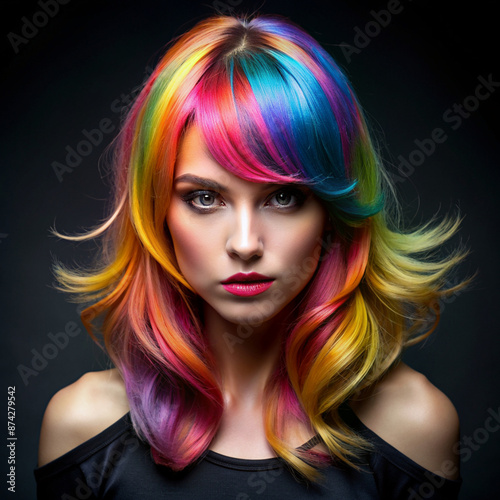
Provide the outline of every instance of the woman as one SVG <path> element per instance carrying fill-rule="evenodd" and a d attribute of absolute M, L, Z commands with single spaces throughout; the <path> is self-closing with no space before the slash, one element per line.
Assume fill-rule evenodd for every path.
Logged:
<path fill-rule="evenodd" d="M 90 334 L 96 329 L 94 318 L 103 318 L 99 328 L 114 369 L 87 374 L 55 395 L 48 405 L 42 426 L 37 477 L 39 498 L 315 498 L 456 498 L 460 484 L 457 448 L 459 421 L 451 401 L 424 377 L 399 361 L 403 348 L 427 336 L 438 322 L 439 300 L 460 287 L 445 288 L 446 278 L 465 253 L 458 250 L 443 260 L 431 259 L 433 251 L 456 232 L 459 220 L 453 219 L 403 232 L 389 182 L 376 153 L 356 97 L 341 70 L 317 42 L 295 25 L 279 17 L 216 17 L 203 21 L 170 46 L 132 106 L 116 144 L 114 199 L 111 215 L 101 226 L 83 236 L 65 238 L 76 240 L 102 237 L 103 248 L 94 268 L 80 271 L 54 266 L 60 289 L 75 293 L 78 300 L 90 303 L 81 316 Z"/>

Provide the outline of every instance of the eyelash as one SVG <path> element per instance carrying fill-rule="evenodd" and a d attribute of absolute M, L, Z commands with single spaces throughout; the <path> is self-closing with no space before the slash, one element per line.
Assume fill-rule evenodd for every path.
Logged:
<path fill-rule="evenodd" d="M 288 210 L 301 207 L 308 196 L 306 193 L 299 189 L 293 188 L 281 188 L 271 194 L 266 201 L 266 206 L 270 204 L 270 201 L 278 195 L 284 193 L 287 195 L 295 198 L 295 202 L 291 205 L 281 206 L 278 204 L 270 205 L 278 210 Z M 217 192 L 208 190 L 197 190 L 188 193 L 182 196 L 182 200 L 187 203 L 190 208 L 200 213 L 211 213 L 215 211 L 218 206 L 224 206 L 223 202 L 219 205 L 203 207 L 194 203 L 194 200 L 202 196 L 207 195 L 212 196 L 215 200 L 220 196 Z"/>

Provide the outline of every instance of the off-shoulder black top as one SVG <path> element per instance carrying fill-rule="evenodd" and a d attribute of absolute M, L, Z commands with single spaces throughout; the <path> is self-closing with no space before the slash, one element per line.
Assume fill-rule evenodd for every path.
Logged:
<path fill-rule="evenodd" d="M 209 450 L 194 464 L 179 472 L 155 464 L 148 445 L 139 439 L 131 424 L 129 413 L 99 434 L 53 461 L 34 470 L 38 500 L 81 500 L 107 499 L 128 500 L 147 499 L 190 500 L 207 499 L 220 500 L 295 499 L 337 499 L 348 500 L 381 499 L 386 500 L 457 499 L 461 480 L 451 481 L 426 470 L 386 442 L 362 423 L 348 405 L 343 405 L 341 415 L 345 422 L 371 442 L 374 446 L 372 451 L 361 458 L 361 471 L 340 464 L 323 469 L 324 480 L 320 485 L 308 484 L 298 478 L 281 458 L 257 459 L 245 459 L 229 457 Z M 319 441 L 316 436 L 302 447 L 308 448 L 313 446 Z"/>

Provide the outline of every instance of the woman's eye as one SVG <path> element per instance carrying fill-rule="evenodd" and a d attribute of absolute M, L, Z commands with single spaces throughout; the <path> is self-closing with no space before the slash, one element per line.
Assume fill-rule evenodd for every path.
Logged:
<path fill-rule="evenodd" d="M 190 206 L 196 209 L 204 210 L 214 208 L 222 203 L 217 203 L 218 195 L 217 193 L 209 191 L 196 191 L 187 194 L 183 196 L 183 200 Z"/>
<path fill-rule="evenodd" d="M 274 193 L 269 200 L 269 204 L 275 207 L 280 208 L 289 208 L 299 206 L 304 202 L 306 195 L 301 190 L 295 189 L 283 189 Z"/>
<path fill-rule="evenodd" d="M 208 206 L 212 205 L 215 201 L 215 196 L 212 194 L 201 194 L 203 195 L 198 195 L 195 199 L 199 200 L 200 205 L 204 206 Z"/>

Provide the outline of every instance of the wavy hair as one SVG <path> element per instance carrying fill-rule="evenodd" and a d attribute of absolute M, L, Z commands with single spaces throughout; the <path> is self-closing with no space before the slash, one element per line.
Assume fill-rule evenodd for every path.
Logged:
<path fill-rule="evenodd" d="M 355 467 L 356 455 L 368 444 L 343 424 L 338 409 L 357 391 L 374 384 L 400 356 L 404 348 L 428 336 L 439 320 L 439 300 L 464 284 L 447 287 L 447 275 L 467 253 L 459 248 L 443 258 L 435 255 L 440 246 L 457 231 L 460 217 L 448 217 L 405 231 L 391 187 L 354 92 L 333 58 L 309 35 L 290 21 L 277 16 L 236 17 L 217 16 L 205 19 L 171 44 L 131 106 L 116 141 L 113 162 L 113 199 L 108 218 L 82 235 L 67 236 L 51 229 L 59 237 L 76 241 L 95 238 L 102 243 L 91 266 L 70 269 L 56 261 L 53 268 L 58 289 L 75 294 L 72 300 L 87 303 L 80 318 L 93 339 L 99 330 L 109 355 L 125 381 L 133 424 L 138 434 L 150 444 L 155 461 L 178 471 L 199 459 L 208 448 L 218 428 L 224 406 L 217 366 L 203 333 L 196 293 L 179 270 L 165 219 L 170 200 L 176 156 L 183 133 L 188 125 L 196 123 L 213 158 L 231 173 L 253 182 L 298 183 L 309 186 L 326 207 L 332 222 L 315 275 L 301 294 L 295 322 L 288 327 L 281 359 L 265 388 L 265 427 L 267 439 L 279 457 L 306 478 L 317 481 L 321 467 L 335 459 Z M 294 449 L 285 439 L 285 427 L 294 421 L 313 426 L 330 452 Z M 92 321 L 102 319 L 99 327 Z"/>

